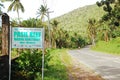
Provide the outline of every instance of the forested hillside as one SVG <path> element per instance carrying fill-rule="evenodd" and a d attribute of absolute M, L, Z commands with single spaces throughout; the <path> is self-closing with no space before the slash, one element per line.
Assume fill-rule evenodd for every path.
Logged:
<path fill-rule="evenodd" d="M 103 10 L 101 6 L 101 8 L 99 7 L 95 4 L 93 5 L 91 5 L 79 8 L 74 10 L 59 17 L 55 18 L 59 23 L 59 25 L 58 26 L 63 28 L 65 30 L 78 33 L 84 36 L 86 36 L 86 30 L 88 23 L 88 19 L 93 18 L 97 20 L 98 20 L 102 17 L 105 12 Z"/>

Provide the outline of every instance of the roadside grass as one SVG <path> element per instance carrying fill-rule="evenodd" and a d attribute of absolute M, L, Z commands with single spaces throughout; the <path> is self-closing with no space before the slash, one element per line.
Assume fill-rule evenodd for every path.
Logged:
<path fill-rule="evenodd" d="M 13 73 L 12 74 L 13 75 L 12 78 L 13 78 L 13 80 L 16 80 L 17 78 L 18 80 L 43 80 L 41 79 L 41 70 L 39 70 L 39 67 L 41 68 L 41 66 L 39 65 L 39 66 L 36 66 L 37 65 L 42 63 L 42 60 L 41 57 L 43 57 L 41 56 L 41 53 L 38 52 L 41 52 L 39 50 L 37 51 L 36 49 L 34 54 L 30 54 L 29 52 L 31 52 L 30 50 L 25 50 L 23 51 L 24 52 L 19 55 L 19 58 L 17 53 L 17 50 L 15 49 L 12 50 L 12 52 L 13 54 L 12 55 L 13 62 L 12 62 L 12 71 Z M 68 75 L 66 64 L 69 64 L 70 63 L 70 59 L 67 53 L 67 49 L 47 49 L 47 50 L 45 50 L 45 62 L 44 62 L 45 65 L 44 65 L 44 80 L 68 80 L 69 76 Z M 39 71 L 36 71 L 37 67 L 38 67 L 38 69 Z M 35 61 L 37 61 L 36 64 Z M 32 67 L 32 70 L 31 70 L 31 67 Z M 30 62 L 29 64 L 28 62 Z M 36 68 L 34 68 L 36 66 Z M 19 76 L 19 79 L 18 79 Z M 16 62 L 18 62 L 16 63 Z M 33 65 L 33 64 L 35 64 Z M 24 70 L 24 69 L 26 69 Z M 23 70 L 21 71 L 21 70 Z M 17 73 L 17 72 L 19 72 Z M 16 57 L 16 58 L 15 58 Z M 26 63 L 27 62 L 27 63 Z M 35 69 L 35 70 L 34 69 Z M 29 70 L 30 70 L 30 71 Z M 31 75 L 32 74 L 32 75 Z"/>
<path fill-rule="evenodd" d="M 64 63 L 70 63 L 68 62 L 70 62 L 67 54 L 66 53 L 66 49 L 55 49 L 50 52 L 50 56 L 51 58 L 49 62 L 48 60 L 48 66 L 45 71 L 44 76 L 44 80 L 68 80 L 68 75 L 67 70 L 65 66 L 65 64 Z M 37 80 L 41 80 L 41 76 L 40 76 L 35 79 Z M 63 61 L 65 62 L 63 63 L 63 62 Z"/>
<path fill-rule="evenodd" d="M 92 47 L 92 50 L 100 51 L 103 52 L 117 55 L 120 55 L 120 37 L 113 39 L 112 40 L 108 42 L 102 41 L 97 42 L 96 45 L 97 46 Z"/>

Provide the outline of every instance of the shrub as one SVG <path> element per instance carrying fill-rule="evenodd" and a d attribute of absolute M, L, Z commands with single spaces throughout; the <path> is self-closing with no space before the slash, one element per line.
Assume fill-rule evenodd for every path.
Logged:
<path fill-rule="evenodd" d="M 31 49 L 27 49 L 23 51 L 22 51 L 21 55 L 17 58 L 12 61 L 12 80 L 16 80 L 16 78 L 20 78 L 17 80 L 34 80 L 34 78 L 38 75 L 36 74 L 41 74 L 42 64 L 42 51 L 37 49 L 33 49 L 29 50 Z M 48 48 L 45 52 L 46 52 L 45 57 L 45 67 L 49 66 L 47 64 L 48 60 L 50 60 L 49 52 Z"/>

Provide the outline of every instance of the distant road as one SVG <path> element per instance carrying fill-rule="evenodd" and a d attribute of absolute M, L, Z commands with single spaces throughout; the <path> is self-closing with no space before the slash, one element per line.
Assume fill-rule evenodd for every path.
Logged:
<path fill-rule="evenodd" d="M 68 53 L 73 57 L 77 59 L 78 62 L 79 60 L 79 62 L 84 64 L 89 67 L 93 70 L 99 74 L 106 80 L 120 80 L 120 55 L 118 58 L 118 56 L 108 55 L 110 54 L 105 54 L 98 52 L 92 51 L 88 48 L 90 47 L 87 47 L 82 49 L 76 50 L 69 50 Z"/>

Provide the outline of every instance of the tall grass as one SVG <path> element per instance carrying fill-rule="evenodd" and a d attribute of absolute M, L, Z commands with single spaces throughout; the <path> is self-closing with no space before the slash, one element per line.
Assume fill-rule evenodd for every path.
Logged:
<path fill-rule="evenodd" d="M 117 54 L 120 55 L 120 37 L 116 38 L 115 38 L 109 41 L 109 42 L 101 41 L 97 42 L 96 45 L 97 46 L 92 47 L 93 50 L 104 52 L 113 54 Z"/>
<path fill-rule="evenodd" d="M 68 77 L 67 70 L 64 63 L 62 62 L 62 58 L 68 57 L 66 55 L 66 50 L 61 49 L 63 50 L 57 49 L 56 50 L 52 50 L 50 53 L 50 57 L 51 57 L 50 61 L 48 63 L 48 68 L 46 68 L 44 75 L 45 73 L 44 78 L 44 80 L 68 80 Z M 41 76 L 39 76 L 35 79 L 37 80 L 41 80 Z M 68 62 L 70 61 L 66 59 L 65 61 Z"/>

